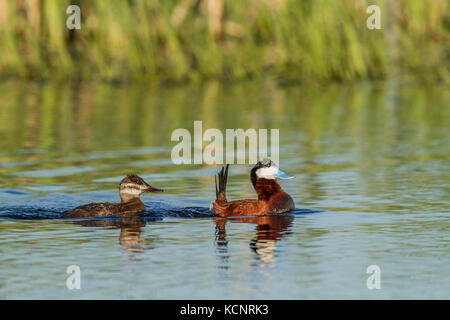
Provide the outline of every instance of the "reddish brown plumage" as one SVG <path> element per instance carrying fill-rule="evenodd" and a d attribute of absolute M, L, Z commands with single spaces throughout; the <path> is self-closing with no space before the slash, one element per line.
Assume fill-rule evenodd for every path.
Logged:
<path fill-rule="evenodd" d="M 228 169 L 228 165 L 218 173 L 219 185 L 219 189 L 216 193 L 216 199 L 212 204 L 212 208 L 214 213 L 221 216 L 236 216 L 257 215 L 276 214 L 291 211 L 294 207 L 294 203 L 291 197 L 285 192 L 282 189 L 275 179 L 265 179 L 261 178 L 255 179 L 254 187 L 259 199 L 248 199 L 232 201 L 228 202 L 226 198 L 225 191 Z"/>

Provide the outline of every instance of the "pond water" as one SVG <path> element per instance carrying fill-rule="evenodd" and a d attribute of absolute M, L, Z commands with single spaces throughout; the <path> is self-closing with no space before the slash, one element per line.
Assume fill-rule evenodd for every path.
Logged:
<path fill-rule="evenodd" d="M 79 84 L 2 82 L 0 88 L 0 299 L 11 299 L 375 299 L 450 298 L 450 186 L 450 130 L 450 90 L 442 85 L 426 86 L 410 83 L 372 83 L 289 86 L 283 87 L 270 82 L 243 83 L 231 86 L 213 82 L 195 86 L 162 88 L 147 84 L 114 86 L 92 83 Z M 280 129 L 280 167 L 297 178 L 280 183 L 294 200 L 298 209 L 284 216 L 232 219 L 213 219 L 207 209 L 214 198 L 214 175 L 220 167 L 205 165 L 174 165 L 171 160 L 171 133 L 178 128 L 185 128 L 192 132 L 194 120 L 203 120 L 203 128 Z M 137 173 L 155 187 L 165 188 L 165 193 L 142 196 L 147 209 L 143 215 L 126 218 L 67 220 L 58 218 L 58 213 L 87 202 L 118 202 L 117 184 L 128 173 Z M 232 165 L 227 190 L 228 199 L 255 198 L 249 179 L 250 165 Z M 69 290 L 66 286 L 67 266 L 78 265 L 81 271 L 81 290 Z M 372 265 L 379 266 L 381 289 L 369 290 L 367 268 Z"/>

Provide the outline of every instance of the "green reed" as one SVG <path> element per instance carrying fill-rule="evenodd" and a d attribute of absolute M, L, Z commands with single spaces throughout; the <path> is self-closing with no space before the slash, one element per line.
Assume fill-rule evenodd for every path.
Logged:
<path fill-rule="evenodd" d="M 312 81 L 349 80 L 365 78 L 412 77 L 428 80 L 450 80 L 450 0 L 444 0 L 333 0 L 144 0 L 122 1 L 88 0 L 0 0 L 0 77 L 98 79 L 111 81 L 146 80 L 159 80 L 171 82 L 192 81 L 208 78 L 231 80 L 271 76 L 283 81 Z M 70 3 L 81 6 L 81 30 L 69 31 L 66 27 L 66 8 Z M 366 29 L 367 5 L 377 3 L 381 9 L 381 30 Z"/>

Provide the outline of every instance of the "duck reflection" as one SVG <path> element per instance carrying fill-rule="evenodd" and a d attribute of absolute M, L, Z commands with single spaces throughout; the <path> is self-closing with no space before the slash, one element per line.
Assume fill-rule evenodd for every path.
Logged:
<path fill-rule="evenodd" d="M 148 218 L 144 219 L 140 214 L 129 214 L 127 215 L 121 215 L 116 218 L 118 219 L 107 219 L 83 220 L 71 221 L 71 223 L 87 227 L 104 227 L 110 229 L 120 229 L 119 240 L 119 244 L 124 251 L 132 253 L 140 253 L 147 249 L 152 248 L 145 244 L 144 246 L 144 240 L 142 236 L 142 228 L 145 226 L 149 219 Z M 151 221 L 157 220 L 155 219 Z"/>
<path fill-rule="evenodd" d="M 228 259 L 228 252 L 227 250 L 228 242 L 226 238 L 226 224 L 229 220 L 230 223 L 245 223 L 256 224 L 256 238 L 250 241 L 250 247 L 257 255 L 258 259 L 266 263 L 273 263 L 276 246 L 276 241 L 291 233 L 290 229 L 294 218 L 292 215 L 268 215 L 264 216 L 247 217 L 227 218 L 215 218 L 216 236 L 216 244 L 217 250 L 221 257 L 225 266 Z"/>

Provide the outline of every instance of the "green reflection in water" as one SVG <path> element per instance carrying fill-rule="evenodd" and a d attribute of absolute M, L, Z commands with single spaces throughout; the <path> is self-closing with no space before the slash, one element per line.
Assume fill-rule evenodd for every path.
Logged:
<path fill-rule="evenodd" d="M 113 224 L 107 228 L 55 221 L 0 220 L 2 273 L 9 283 L 0 285 L 0 297 L 41 297 L 43 285 L 47 288 L 45 297 L 78 298 L 67 291 L 61 293 L 65 268 L 76 261 L 95 277 L 85 283 L 83 298 L 130 297 L 184 298 L 194 292 L 196 298 L 343 298 L 370 298 L 447 297 L 448 288 L 449 172 L 450 91 L 444 86 L 425 87 L 413 84 L 371 83 L 320 86 L 280 87 L 270 82 L 258 82 L 227 86 L 214 82 L 199 86 L 163 88 L 144 85 L 113 87 L 95 83 L 75 84 L 40 84 L 8 82 L 0 84 L 0 203 L 27 206 L 29 201 L 51 209 L 78 205 L 82 202 L 118 200 L 117 185 L 123 175 L 132 171 L 167 191 L 157 199 L 174 205 L 181 201 L 207 207 L 214 196 L 213 177 L 217 167 L 193 165 L 174 166 L 170 159 L 172 131 L 177 128 L 193 129 L 193 120 L 203 120 L 203 130 L 210 128 L 280 128 L 280 160 L 282 168 L 297 178 L 281 184 L 300 207 L 326 210 L 319 213 L 297 217 L 272 233 L 251 221 L 232 221 L 224 227 L 207 219 L 169 219 L 144 226 L 127 225 L 119 231 Z M 227 191 L 230 199 L 255 197 L 248 176 L 249 166 L 232 166 Z M 383 289 L 380 293 L 369 292 L 365 286 L 367 265 L 376 263 L 383 268 Z M 121 260 L 124 252 L 133 256 L 126 263 Z M 136 277 L 122 271 L 131 267 Z M 214 249 L 214 228 L 218 245 Z"/>
<path fill-rule="evenodd" d="M 299 194 L 301 199 L 318 199 L 338 187 L 340 192 L 348 183 L 370 194 L 392 190 L 407 189 L 410 184 L 439 182 L 443 188 L 440 200 L 448 193 L 448 172 L 445 161 L 449 156 L 448 133 L 450 96 L 446 87 L 429 87 L 391 83 L 363 83 L 347 85 L 280 87 L 271 82 L 251 83 L 229 86 L 214 82 L 199 86 L 163 88 L 143 84 L 117 87 L 93 83 L 75 84 L 48 83 L 44 84 L 7 82 L 0 85 L 0 136 L 1 184 L 20 189 L 41 184 L 70 184 L 74 188 L 98 184 L 92 188 L 113 188 L 114 179 L 131 171 L 149 174 L 166 174 L 167 184 L 176 192 L 188 192 L 193 184 L 205 184 L 200 190 L 208 190 L 214 168 L 192 172 L 200 166 L 176 166 L 171 163 L 170 156 L 171 148 L 177 143 L 169 141 L 172 131 L 177 128 L 186 128 L 193 132 L 193 120 L 203 120 L 203 130 L 216 127 L 224 132 L 226 128 L 280 128 L 280 162 L 287 171 L 297 174 L 305 194 Z M 232 180 L 239 194 L 252 194 L 246 169 L 237 167 L 238 177 Z M 326 181 L 331 175 L 338 181 Z"/>

